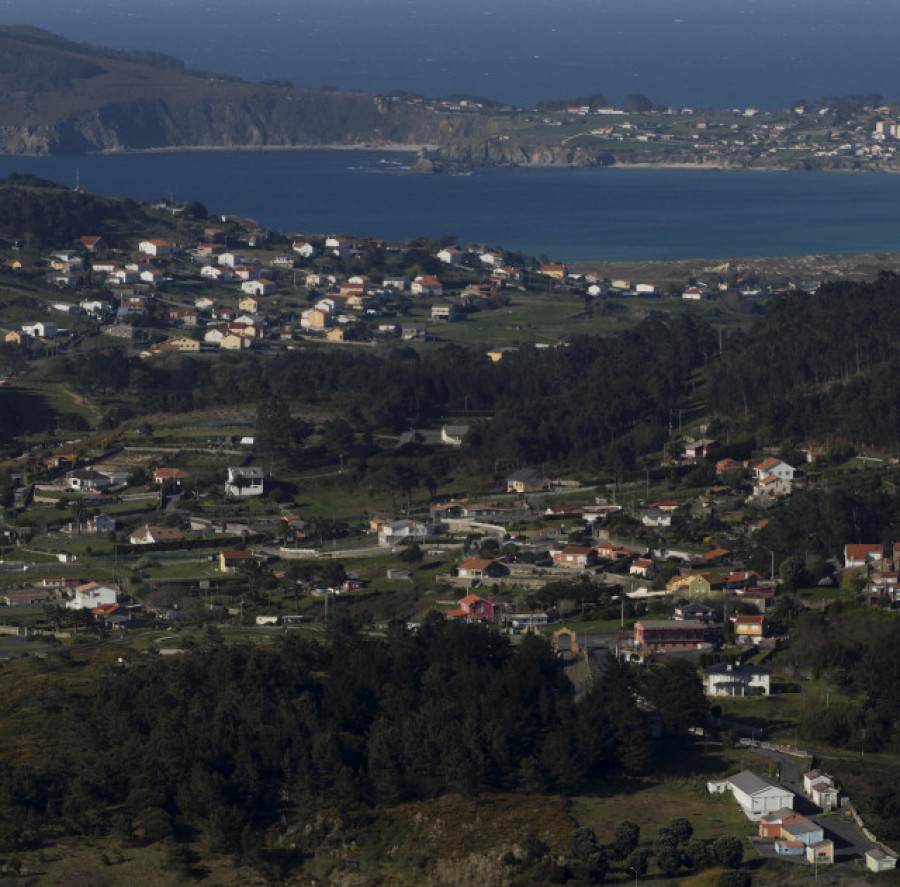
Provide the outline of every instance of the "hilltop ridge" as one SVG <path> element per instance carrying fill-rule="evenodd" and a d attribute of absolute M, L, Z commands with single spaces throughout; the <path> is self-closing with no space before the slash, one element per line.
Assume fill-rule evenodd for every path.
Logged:
<path fill-rule="evenodd" d="M 900 170 L 893 143 L 897 136 L 896 107 L 884 104 L 880 95 L 835 97 L 778 111 L 668 109 L 638 95 L 622 109 L 607 108 L 599 96 L 545 103 L 534 109 L 517 108 L 468 95 L 435 99 L 403 92 L 380 94 L 299 89 L 286 82 L 253 83 L 225 75 L 191 71 L 179 60 L 157 52 L 126 52 L 76 43 L 35 27 L 0 26 L 0 155 L 51 155 L 160 150 L 350 147 L 421 149 L 414 172 L 427 173 L 481 166 L 554 166 L 597 167 L 644 164 L 714 168 Z"/>

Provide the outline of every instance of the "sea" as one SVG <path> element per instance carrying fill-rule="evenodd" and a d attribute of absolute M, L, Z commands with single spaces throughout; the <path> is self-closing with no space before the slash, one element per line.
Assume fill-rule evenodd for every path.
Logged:
<path fill-rule="evenodd" d="M 412 174 L 412 153 L 362 150 L 224 151 L 212 150 L 35 158 L 0 157 L 0 176 L 27 172 L 87 192 L 148 201 L 201 202 L 211 214 L 250 217 L 269 229 L 291 234 L 335 233 L 395 241 L 452 236 L 460 243 L 498 247 L 553 261 L 631 261 L 884 252 L 900 252 L 900 174 L 701 170 L 672 168 L 536 169 L 477 169 L 461 174 Z"/>

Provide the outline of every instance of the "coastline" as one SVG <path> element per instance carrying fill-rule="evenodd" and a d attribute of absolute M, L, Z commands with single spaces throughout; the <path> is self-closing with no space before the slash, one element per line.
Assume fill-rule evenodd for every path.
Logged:
<path fill-rule="evenodd" d="M 407 154 L 433 153 L 437 163 L 448 163 L 441 157 L 442 145 L 430 143 L 401 143 L 365 142 L 352 144 L 340 143 L 289 145 L 173 145 L 143 148 L 113 148 L 71 156 L 91 156 L 104 157 L 138 155 L 193 153 L 281 153 L 322 151 L 333 152 L 377 152 Z M 645 170 L 678 170 L 706 172 L 785 172 L 891 174 L 900 174 L 900 167 L 862 167 L 858 168 L 826 167 L 811 170 L 798 165 L 733 165 L 725 163 L 702 163 L 694 161 L 676 162 L 619 162 L 615 159 L 613 163 L 602 165 L 545 162 L 513 163 L 460 163 L 458 168 L 468 170 L 494 168 L 526 170 L 560 169 L 605 171 L 634 169 Z M 48 158 L 64 156 L 57 154 L 13 154 L 0 154 L 4 158 Z M 416 174 L 441 175 L 449 171 L 442 169 L 418 169 L 409 171 Z"/>
<path fill-rule="evenodd" d="M 90 153 L 94 156 L 108 156 L 142 154 L 185 153 L 249 153 L 323 151 L 382 151 L 390 153 L 418 153 L 424 150 L 438 150 L 440 146 L 425 144 L 360 143 L 356 144 L 278 145 L 251 145 L 233 146 L 211 145 L 174 146 L 138 149 L 112 149 Z M 12 157 L 17 155 L 4 155 Z"/>

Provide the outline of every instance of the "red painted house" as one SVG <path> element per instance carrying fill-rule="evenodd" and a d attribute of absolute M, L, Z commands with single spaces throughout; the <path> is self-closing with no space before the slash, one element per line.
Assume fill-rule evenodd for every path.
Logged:
<path fill-rule="evenodd" d="M 458 601 L 459 608 L 446 613 L 447 618 L 471 622 L 492 622 L 494 618 L 494 612 L 495 608 L 493 595 L 486 600 L 474 594 L 469 594 Z"/>

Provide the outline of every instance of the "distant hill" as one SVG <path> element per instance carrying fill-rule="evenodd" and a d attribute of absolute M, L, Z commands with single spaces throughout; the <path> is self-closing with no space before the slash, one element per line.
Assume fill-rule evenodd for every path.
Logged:
<path fill-rule="evenodd" d="M 225 148 L 439 143 L 480 124 L 476 117 L 454 119 L 429 113 L 413 104 L 381 98 L 367 94 L 296 90 L 288 84 L 254 84 L 222 76 L 189 72 L 180 61 L 156 53 L 126 53 L 77 44 L 35 27 L 11 26 L 0 28 L 0 153 L 39 155 L 170 148 L 210 147 Z"/>

